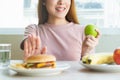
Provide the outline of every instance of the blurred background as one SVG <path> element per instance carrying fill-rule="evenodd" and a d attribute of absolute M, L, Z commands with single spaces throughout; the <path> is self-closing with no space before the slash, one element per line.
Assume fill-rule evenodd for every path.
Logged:
<path fill-rule="evenodd" d="M 77 12 L 78 17 L 81 25 L 93 24 L 97 26 L 102 34 L 99 44 L 96 48 L 96 52 L 113 52 L 115 48 L 119 47 L 120 45 L 120 0 L 75 0 Z M 23 56 L 23 52 L 20 48 L 20 43 L 23 38 L 24 30 L 25 27 L 30 24 L 37 24 L 37 4 L 38 0 L 0 0 L 0 43 L 11 43 L 12 45 L 12 59 L 22 59 Z"/>

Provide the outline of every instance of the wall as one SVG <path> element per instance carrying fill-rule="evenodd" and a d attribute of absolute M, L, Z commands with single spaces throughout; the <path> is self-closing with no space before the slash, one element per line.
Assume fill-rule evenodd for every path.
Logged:
<path fill-rule="evenodd" d="M 115 48 L 116 48 L 120 46 L 120 35 L 116 35 L 112 34 L 114 35 L 103 35 L 101 36 L 99 44 L 96 49 L 97 52 L 114 52 Z"/>
<path fill-rule="evenodd" d="M 96 52 L 113 52 L 115 48 L 118 48 L 116 47 L 120 46 L 120 36 L 119 38 L 120 35 L 102 35 L 100 39 L 99 45 L 96 47 Z M 20 48 L 20 43 L 23 38 L 23 35 L 0 35 L 0 43 L 11 43 L 12 45 L 12 59 L 23 59 L 23 52 Z"/>
<path fill-rule="evenodd" d="M 11 49 L 12 47 L 11 55 L 12 53 L 11 58 L 14 59 L 19 59 L 17 60 L 22 59 L 23 59 L 23 52 L 20 48 L 20 43 L 23 38 L 23 35 L 0 35 L 0 43 L 11 43 L 12 45 Z"/>

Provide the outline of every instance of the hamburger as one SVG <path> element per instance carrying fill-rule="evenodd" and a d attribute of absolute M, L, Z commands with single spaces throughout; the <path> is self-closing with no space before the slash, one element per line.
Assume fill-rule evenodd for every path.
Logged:
<path fill-rule="evenodd" d="M 24 64 L 24 67 L 27 68 L 55 68 L 56 66 L 56 57 L 52 55 L 44 54 L 38 54 L 40 55 L 36 55 L 28 57 Z"/>

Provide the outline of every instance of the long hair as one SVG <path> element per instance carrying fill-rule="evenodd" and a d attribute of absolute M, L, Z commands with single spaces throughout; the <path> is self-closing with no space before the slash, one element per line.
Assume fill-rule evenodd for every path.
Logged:
<path fill-rule="evenodd" d="M 39 0 L 38 3 L 38 24 L 42 24 L 46 22 L 47 22 L 48 18 L 48 13 L 46 8 L 45 5 L 43 5 L 45 2 L 45 0 Z M 71 0 L 71 5 L 69 10 L 66 16 L 66 20 L 70 22 L 75 22 L 73 23 L 79 24 L 79 23 L 76 12 L 75 4 L 74 0 Z"/>

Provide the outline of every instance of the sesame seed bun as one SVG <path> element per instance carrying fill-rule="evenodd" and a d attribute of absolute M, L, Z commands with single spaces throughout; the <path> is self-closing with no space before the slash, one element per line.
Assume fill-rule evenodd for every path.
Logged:
<path fill-rule="evenodd" d="M 31 56 L 27 58 L 26 63 L 36 63 L 43 62 L 56 61 L 56 57 L 52 55 L 44 54 L 41 54 L 37 55 Z"/>

